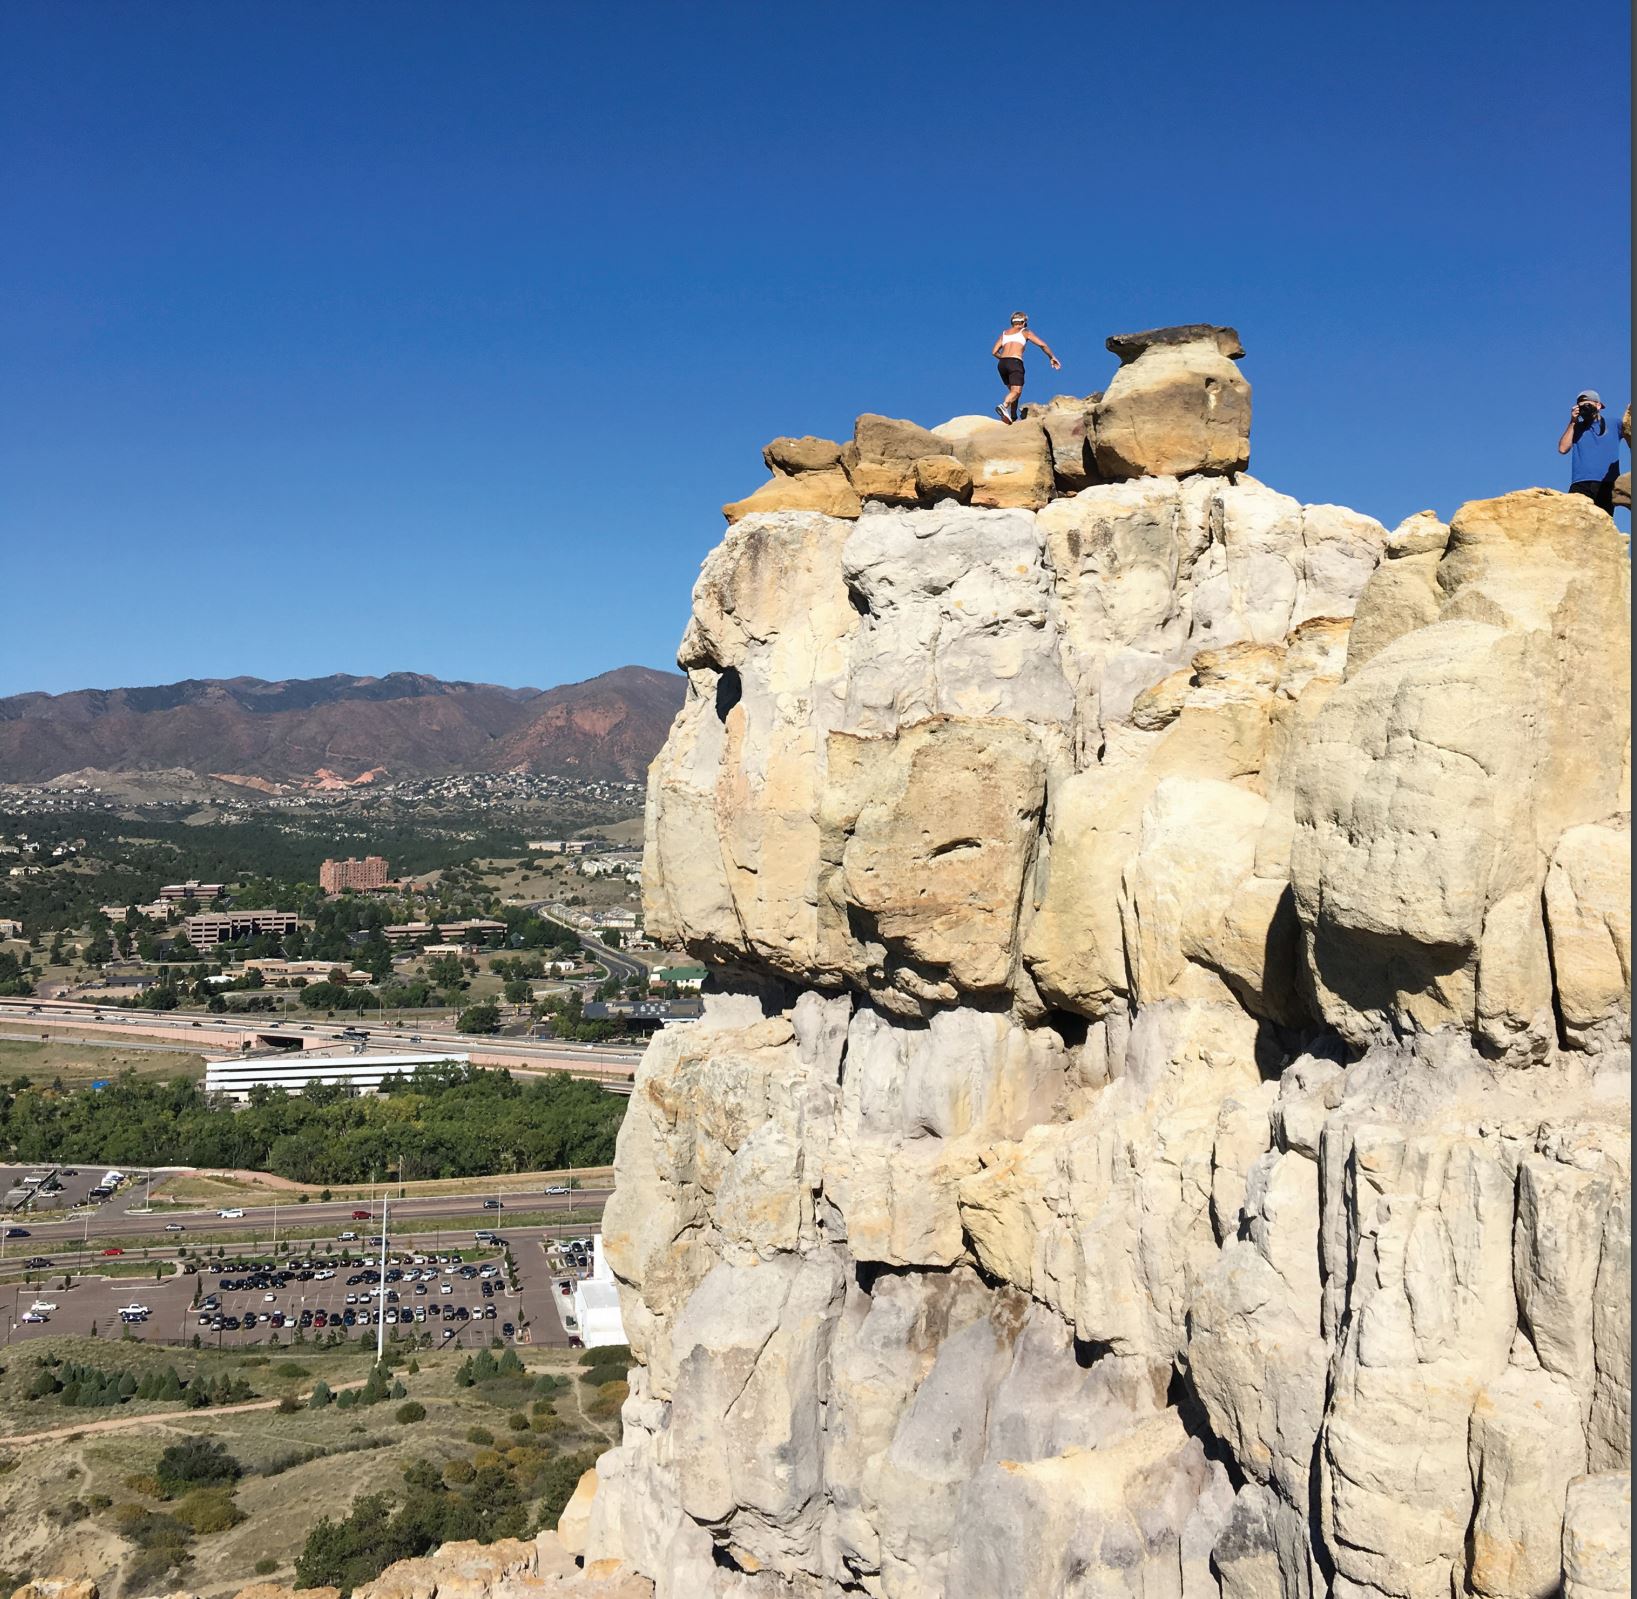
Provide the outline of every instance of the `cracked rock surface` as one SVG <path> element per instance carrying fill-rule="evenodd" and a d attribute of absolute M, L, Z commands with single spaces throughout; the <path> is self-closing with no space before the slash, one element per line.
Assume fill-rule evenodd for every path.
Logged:
<path fill-rule="evenodd" d="M 622 1441 L 599 1462 L 584 1551 L 652 1579 L 660 1599 L 982 1599 L 1063 1596 L 1400 1599 L 1626 1592 L 1629 1585 L 1629 713 L 1627 569 L 1613 521 L 1585 499 L 1534 489 L 1387 528 L 1343 507 L 1300 504 L 1247 477 L 1227 439 L 1238 378 L 1230 329 L 1140 336 L 1099 409 L 1056 411 L 990 455 L 979 432 L 862 419 L 854 444 L 775 440 L 774 472 L 844 482 L 859 509 L 747 508 L 704 563 L 680 657 L 691 691 L 650 777 L 644 881 L 649 928 L 711 966 L 704 1020 L 654 1038 L 625 1120 L 604 1234 L 636 1355 Z M 1198 444 L 1118 481 L 1096 481 L 1105 437 Z M 1178 422 L 1211 380 L 1212 410 Z"/>

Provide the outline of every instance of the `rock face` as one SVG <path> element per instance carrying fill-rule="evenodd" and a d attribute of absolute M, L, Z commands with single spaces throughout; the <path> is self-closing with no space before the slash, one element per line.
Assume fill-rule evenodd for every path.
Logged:
<path fill-rule="evenodd" d="M 1534 489 L 1387 528 L 1343 507 L 1300 504 L 1246 477 L 1232 330 L 1199 327 L 1112 341 L 1129 361 L 1099 403 L 1058 402 L 1012 430 L 966 420 L 932 430 L 865 416 L 840 462 L 862 504 L 856 518 L 790 509 L 744 515 L 704 564 L 680 658 L 691 692 L 650 775 L 645 881 L 649 927 L 712 965 L 703 1021 L 655 1037 L 625 1120 L 604 1234 L 638 1365 L 618 1446 L 571 1517 L 571 1543 L 653 1578 L 660 1599 L 865 1594 L 894 1599 L 1092 1596 L 1397 1599 L 1622 1592 L 1628 1576 L 1630 1285 L 1627 571 L 1614 522 L 1584 499 Z"/>

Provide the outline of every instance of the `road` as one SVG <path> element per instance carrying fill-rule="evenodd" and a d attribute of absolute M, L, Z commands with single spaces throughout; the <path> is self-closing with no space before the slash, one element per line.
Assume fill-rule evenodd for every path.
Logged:
<path fill-rule="evenodd" d="M 332 1224 L 337 1231 L 365 1232 L 379 1224 L 379 1208 L 351 1201 L 245 1205 L 243 1217 L 222 1219 L 214 1206 L 193 1211 L 171 1209 L 146 1211 L 133 1206 L 142 1196 L 141 1185 L 133 1184 L 127 1204 L 111 1203 L 101 1211 L 50 1222 L 35 1215 L 27 1218 L 28 1239 L 10 1239 L 5 1247 L 12 1256 L 47 1253 L 53 1245 L 72 1244 L 94 1232 L 98 1239 L 162 1234 L 167 1222 L 185 1228 L 177 1244 L 191 1243 L 197 1235 L 270 1231 L 278 1224 L 290 1229 Z M 484 1215 L 495 1229 L 504 1231 L 507 1210 L 549 1214 L 554 1208 L 600 1211 L 613 1189 L 576 1189 L 571 1197 L 507 1193 L 499 1210 L 485 1211 L 481 1194 L 392 1199 L 392 1228 L 415 1226 L 445 1218 Z M 355 1210 L 371 1210 L 371 1220 L 354 1217 Z"/>
<path fill-rule="evenodd" d="M 641 1050 L 576 1045 L 562 1041 L 471 1035 L 423 1022 L 399 1027 L 328 1021 L 298 1022 L 269 1017 L 252 1020 L 160 1012 L 126 1012 L 82 1002 L 0 998 L 0 1022 L 38 1027 L 38 1038 L 95 1030 L 116 1036 L 103 1042 L 156 1038 L 204 1054 L 230 1055 L 268 1035 L 299 1038 L 304 1047 L 346 1047 L 357 1042 L 344 1034 L 349 1027 L 358 1026 L 370 1035 L 363 1052 L 435 1052 L 443 1048 L 469 1055 L 474 1064 L 545 1074 L 566 1071 L 611 1085 L 627 1085 L 641 1057 Z"/>

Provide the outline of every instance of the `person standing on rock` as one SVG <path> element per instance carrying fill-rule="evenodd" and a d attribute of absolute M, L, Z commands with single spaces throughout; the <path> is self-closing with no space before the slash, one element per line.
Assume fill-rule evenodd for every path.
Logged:
<path fill-rule="evenodd" d="M 1611 515 L 1614 508 L 1614 484 L 1619 471 L 1619 437 L 1602 415 L 1603 403 L 1596 391 L 1584 390 L 1577 396 L 1569 422 L 1558 442 L 1558 453 L 1571 456 L 1570 492 L 1585 495 Z"/>
<path fill-rule="evenodd" d="M 1018 419 L 1021 395 L 1025 382 L 1024 347 L 1031 343 L 1044 350 L 1053 370 L 1060 370 L 1061 364 L 1045 341 L 1029 330 L 1027 314 L 1016 312 L 1011 315 L 1009 327 L 995 341 L 991 354 L 997 359 L 999 376 L 1008 389 L 1005 400 L 994 408 L 1003 422 L 1010 424 Z"/>

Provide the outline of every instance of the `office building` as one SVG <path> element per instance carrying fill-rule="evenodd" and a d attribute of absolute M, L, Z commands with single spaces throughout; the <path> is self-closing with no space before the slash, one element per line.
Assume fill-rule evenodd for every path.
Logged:
<path fill-rule="evenodd" d="M 423 921 L 386 926 L 382 931 L 386 942 L 397 945 L 414 944 L 436 940 L 469 945 L 486 944 L 506 932 L 506 922 L 491 919 L 475 918 L 467 920 L 454 920 L 436 923 Z"/>
<path fill-rule="evenodd" d="M 335 1056 L 297 1051 L 247 1057 L 241 1056 L 206 1061 L 205 1092 L 244 1101 L 258 1084 L 298 1095 L 313 1084 L 336 1084 L 361 1092 L 375 1093 L 388 1078 L 411 1076 L 421 1066 L 448 1063 L 464 1065 L 470 1061 L 469 1053 L 353 1054 Z"/>
<path fill-rule="evenodd" d="M 295 932 L 300 924 L 296 913 L 273 910 L 247 910 L 197 914 L 185 919 L 184 928 L 188 940 L 197 948 L 206 948 L 251 937 L 283 937 Z"/>
<path fill-rule="evenodd" d="M 168 882 L 158 891 L 161 900 L 217 900 L 228 891 L 228 886 L 222 882 L 199 882 L 192 877 L 186 882 Z"/>
<path fill-rule="evenodd" d="M 365 892 L 384 889 L 388 881 L 388 862 L 381 856 L 368 856 L 360 861 L 350 857 L 344 860 L 326 859 L 321 865 L 319 879 L 321 889 L 327 894 L 338 894 L 347 890 Z"/>

